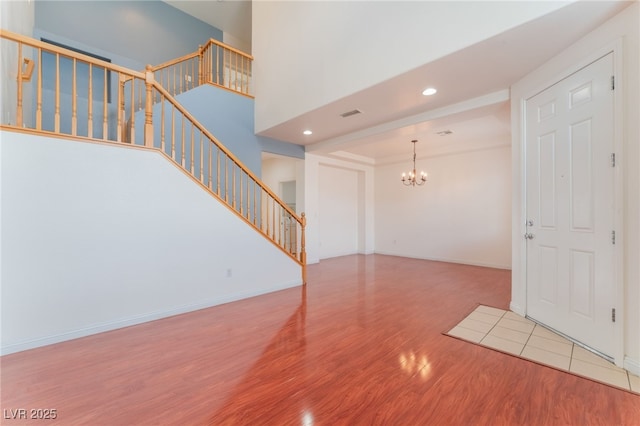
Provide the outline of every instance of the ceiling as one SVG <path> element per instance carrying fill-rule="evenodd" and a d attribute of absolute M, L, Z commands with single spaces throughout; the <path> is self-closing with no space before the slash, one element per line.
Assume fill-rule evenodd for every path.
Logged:
<path fill-rule="evenodd" d="M 417 139 L 418 158 L 510 144 L 509 87 L 602 23 L 632 3 L 628 1 L 583 1 L 571 3 L 552 13 L 376 85 L 300 115 L 260 133 L 261 135 L 306 146 L 307 152 L 320 153 L 372 164 L 384 164 L 407 160 L 413 151 L 411 140 Z M 250 37 L 251 28 L 245 20 L 241 25 L 237 22 L 239 18 L 251 20 L 251 7 L 248 1 L 166 1 L 170 4 L 239 38 Z M 438 93 L 428 98 L 420 93 L 427 86 L 437 87 Z M 358 108 L 363 112 L 345 119 L 340 114 Z M 303 129 L 311 129 L 314 133 L 310 136 L 302 135 Z M 452 132 L 444 136 L 438 133 L 446 130 Z"/>

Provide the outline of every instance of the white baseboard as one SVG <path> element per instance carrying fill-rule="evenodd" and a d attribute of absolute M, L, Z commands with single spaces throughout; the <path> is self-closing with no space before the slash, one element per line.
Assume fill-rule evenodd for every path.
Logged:
<path fill-rule="evenodd" d="M 320 261 L 325 260 L 331 259 L 339 257 L 350 256 L 354 255 L 363 254 L 362 253 L 350 251 L 343 251 L 345 252 L 341 252 L 333 253 L 325 257 L 320 257 L 319 259 Z"/>
<path fill-rule="evenodd" d="M 180 306 L 170 309 L 131 317 L 114 321 L 106 322 L 88 327 L 18 343 L 8 345 L 0 347 L 0 356 L 75 339 L 117 329 L 135 325 L 206 308 L 286 289 L 302 285 L 301 279 L 299 279 L 257 291 L 233 294 L 211 299 L 196 303 Z"/>
<path fill-rule="evenodd" d="M 633 359 L 627 356 L 625 356 L 623 364 L 623 368 L 633 375 L 640 376 L 640 361 L 636 359 Z"/>
<path fill-rule="evenodd" d="M 499 269 L 511 270 L 511 265 L 500 264 L 462 259 L 432 257 L 430 257 L 407 255 L 403 253 L 397 253 L 389 251 L 382 251 L 376 250 L 375 254 L 403 257 L 417 259 L 434 261 L 452 263 L 461 264 L 484 267 Z"/>

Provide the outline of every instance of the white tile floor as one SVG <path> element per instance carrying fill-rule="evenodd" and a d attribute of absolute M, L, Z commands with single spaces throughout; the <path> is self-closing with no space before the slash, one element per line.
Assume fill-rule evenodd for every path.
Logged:
<path fill-rule="evenodd" d="M 640 378 L 615 365 L 553 332 L 531 321 L 512 312 L 481 305 L 446 334 L 491 348 L 563 370 L 601 382 L 635 392 L 640 394 Z"/>

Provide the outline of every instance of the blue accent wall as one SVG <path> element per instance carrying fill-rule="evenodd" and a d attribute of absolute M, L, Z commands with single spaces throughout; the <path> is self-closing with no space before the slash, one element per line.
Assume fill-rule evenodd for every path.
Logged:
<path fill-rule="evenodd" d="M 54 1 L 36 0 L 35 5 L 35 34 L 45 34 L 47 38 L 108 57 L 115 63 L 129 67 L 134 63 L 142 65 L 133 69 L 142 70 L 146 64 L 156 65 L 195 51 L 210 38 L 222 41 L 222 31 L 179 10 L 161 1 Z"/>

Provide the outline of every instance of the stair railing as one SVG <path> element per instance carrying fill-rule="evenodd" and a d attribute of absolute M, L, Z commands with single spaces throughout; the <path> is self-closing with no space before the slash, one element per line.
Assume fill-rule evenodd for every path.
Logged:
<path fill-rule="evenodd" d="M 232 153 L 192 116 L 156 78 L 159 69 L 148 66 L 145 72 L 132 71 L 120 66 L 17 34 L 1 30 L 0 46 L 3 56 L 0 82 L 2 86 L 0 128 L 59 137 L 112 143 L 160 151 L 199 184 L 257 231 L 301 265 L 303 282 L 306 283 L 305 219 L 304 212 L 300 217 L 280 199 Z M 186 90 L 190 87 L 181 75 L 201 76 L 201 65 L 195 66 L 194 55 L 188 55 L 161 69 L 180 67 L 161 77 L 174 90 Z"/>
<path fill-rule="evenodd" d="M 223 87 L 228 89 L 248 96 L 252 96 L 252 65 L 253 57 L 232 47 L 211 38 L 199 51 L 201 60 L 202 68 L 203 82 Z"/>
<path fill-rule="evenodd" d="M 188 173 L 195 180 L 245 221 L 304 267 L 306 263 L 305 236 L 305 217 L 303 212 L 300 217 L 276 195 L 233 154 L 223 145 L 159 84 L 152 81 L 152 94 L 147 98 L 157 100 L 152 112 L 154 119 L 152 132 L 161 134 L 154 139 L 154 147 L 164 153 Z M 290 225 L 291 221 L 295 225 L 293 233 L 296 237 L 290 237 L 291 230 Z M 149 75 L 153 78 L 150 70 Z"/>
<path fill-rule="evenodd" d="M 201 62 L 199 52 L 195 52 L 150 68 L 154 75 L 155 81 L 162 85 L 173 97 L 203 84 L 201 77 Z"/>
<path fill-rule="evenodd" d="M 145 73 L 132 70 L 50 44 L 2 30 L 0 34 L 0 49 L 3 53 L 1 68 L 2 78 L 1 125 L 21 129 L 28 129 L 43 133 L 58 134 L 111 142 L 128 142 L 126 127 L 135 124 L 128 121 L 135 116 L 136 111 L 145 108 Z"/>
<path fill-rule="evenodd" d="M 151 69 L 155 78 L 172 96 L 176 96 L 199 85 L 209 84 L 224 88 L 246 96 L 252 97 L 252 65 L 253 57 L 217 40 L 211 39 L 195 52 L 153 67 Z"/>

